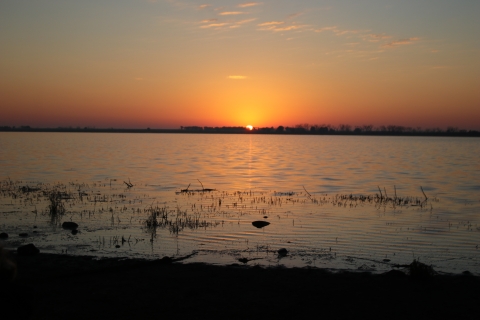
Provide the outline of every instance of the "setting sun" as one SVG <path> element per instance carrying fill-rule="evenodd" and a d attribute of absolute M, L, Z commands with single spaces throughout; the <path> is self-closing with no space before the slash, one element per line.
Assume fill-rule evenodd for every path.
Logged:
<path fill-rule="evenodd" d="M 253 130 L 253 126 L 252 125 L 248 125 L 245 127 L 249 130 Z"/>

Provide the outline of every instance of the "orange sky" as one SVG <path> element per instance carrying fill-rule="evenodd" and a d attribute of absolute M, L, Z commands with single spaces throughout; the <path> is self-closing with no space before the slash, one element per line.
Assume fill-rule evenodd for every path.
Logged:
<path fill-rule="evenodd" d="M 318 124 L 385 125 L 391 124 L 426 128 L 454 126 L 480 130 L 480 47 L 478 38 L 480 3 L 476 2 L 447 3 L 435 1 L 347 1 L 270 1 L 256 2 L 214 1 L 202 3 L 195 1 L 32 1 L 1 1 L 0 6 L 0 126 L 27 125 L 39 127 L 80 126 L 142 128 L 176 128 L 189 125 L 210 126 L 287 126 L 302 123 Z"/>

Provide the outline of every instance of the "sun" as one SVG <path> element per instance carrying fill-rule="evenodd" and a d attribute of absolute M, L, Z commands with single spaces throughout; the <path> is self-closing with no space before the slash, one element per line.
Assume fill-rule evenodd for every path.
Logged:
<path fill-rule="evenodd" d="M 251 131 L 252 129 L 253 131 L 253 126 L 251 125 L 247 125 L 246 128 L 247 129 Z"/>

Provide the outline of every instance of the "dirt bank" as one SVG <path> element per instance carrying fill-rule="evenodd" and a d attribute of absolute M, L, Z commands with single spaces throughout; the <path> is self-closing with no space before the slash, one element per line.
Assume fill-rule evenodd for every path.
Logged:
<path fill-rule="evenodd" d="M 237 265 L 222 267 L 199 264 L 180 264 L 165 260 L 149 261 L 128 259 L 124 260 L 116 259 L 95 260 L 91 257 L 78 257 L 63 255 L 39 254 L 31 257 L 12 256 L 18 267 L 18 273 L 15 283 L 2 289 L 2 309 L 31 311 L 31 319 L 148 319 L 152 318 L 175 319 L 336 319 L 365 317 L 379 319 L 409 319 L 430 318 L 480 319 L 480 282 L 478 277 L 468 275 L 452 276 L 435 276 L 420 281 L 399 273 L 376 275 L 366 273 L 344 272 L 334 273 L 319 269 L 295 269 L 248 267 Z"/>

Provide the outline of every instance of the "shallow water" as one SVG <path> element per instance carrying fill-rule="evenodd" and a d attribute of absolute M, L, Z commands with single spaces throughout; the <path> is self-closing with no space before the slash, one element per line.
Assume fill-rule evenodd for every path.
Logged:
<path fill-rule="evenodd" d="M 200 261 L 217 264 L 235 263 L 240 258 L 254 259 L 247 264 L 324 267 L 339 269 L 367 269 L 379 272 L 390 269 L 395 264 L 408 264 L 415 258 L 443 272 L 480 272 L 480 220 L 480 164 L 476 155 L 480 154 L 480 140 L 472 138 L 239 135 L 45 133 L 0 133 L 0 178 L 3 192 L 0 198 L 1 231 L 11 235 L 4 243 L 6 247 L 33 242 L 44 252 L 156 258 L 166 255 L 175 256 L 194 255 L 184 261 Z M 54 190 L 65 192 L 69 199 L 62 200 L 67 213 L 52 222 L 45 193 Z M 151 229 L 144 223 L 151 214 L 151 207 L 168 211 L 170 224 Z M 185 224 L 183 230 L 171 230 L 179 212 L 183 218 L 196 219 L 197 223 Z M 59 223 L 72 220 L 80 225 L 76 236 L 59 227 Z M 261 230 L 251 226 L 256 219 L 272 223 Z M 276 251 L 285 247 L 289 254 L 281 258 Z M 39 188 L 35 191 L 21 192 L 23 186 Z M 25 239 L 17 235 L 22 232 L 30 234 Z M 370 200 L 359 200 L 357 196 L 368 196 Z M 386 197 L 404 202 L 383 201 Z M 124 181 L 135 185 L 129 189 Z M 216 191 L 201 192 L 202 188 Z M 188 187 L 189 192 L 178 192 Z"/>

